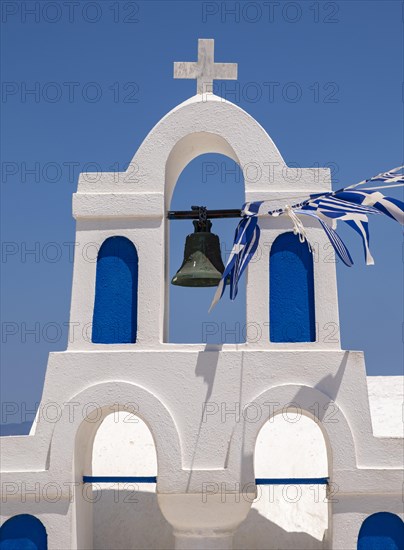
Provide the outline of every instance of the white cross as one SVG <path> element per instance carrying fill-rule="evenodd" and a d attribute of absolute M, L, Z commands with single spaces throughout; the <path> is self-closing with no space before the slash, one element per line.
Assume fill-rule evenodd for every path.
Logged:
<path fill-rule="evenodd" d="M 197 79 L 197 94 L 209 93 L 213 93 L 213 80 L 237 80 L 237 63 L 214 63 L 214 39 L 198 39 L 198 62 L 174 62 L 174 78 L 189 79 Z"/>

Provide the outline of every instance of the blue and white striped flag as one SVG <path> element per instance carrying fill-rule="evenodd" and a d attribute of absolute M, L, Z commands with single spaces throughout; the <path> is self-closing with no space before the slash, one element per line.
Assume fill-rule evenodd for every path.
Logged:
<path fill-rule="evenodd" d="M 234 301 L 238 292 L 238 283 L 240 278 L 257 249 L 260 236 L 260 230 L 257 217 L 260 203 L 254 203 L 251 211 L 241 219 L 236 229 L 233 246 L 223 274 L 218 286 L 209 310 L 209 313 L 220 299 L 224 293 L 227 280 L 229 280 L 230 286 L 230 299 Z"/>
<path fill-rule="evenodd" d="M 298 204 L 275 210 L 266 210 L 271 207 L 271 201 L 261 201 L 246 203 L 242 210 L 242 219 L 239 223 L 235 233 L 233 248 L 209 310 L 213 308 L 224 294 L 226 282 L 229 278 L 230 286 L 230 299 L 234 300 L 237 296 L 239 280 L 258 247 L 260 232 L 258 224 L 258 216 L 267 215 L 272 216 L 289 215 L 294 225 L 294 232 L 299 235 L 301 241 L 307 240 L 306 232 L 302 223 L 298 216 L 308 215 L 318 220 L 328 237 L 336 253 L 347 266 L 352 266 L 353 262 L 349 251 L 335 230 L 327 223 L 326 219 L 344 221 L 358 233 L 362 239 L 367 266 L 372 265 L 374 261 L 369 249 L 368 214 L 383 214 L 404 225 L 404 203 L 398 199 L 384 196 L 379 189 L 404 186 L 404 165 L 394 169 L 333 192 L 313 194 Z M 366 184 L 371 186 L 364 188 Z"/>
<path fill-rule="evenodd" d="M 394 198 L 385 196 L 379 191 L 360 190 L 352 191 L 347 190 L 336 194 L 339 198 L 347 202 L 369 206 L 390 217 L 404 226 L 404 214 L 403 209 L 404 203 Z"/>

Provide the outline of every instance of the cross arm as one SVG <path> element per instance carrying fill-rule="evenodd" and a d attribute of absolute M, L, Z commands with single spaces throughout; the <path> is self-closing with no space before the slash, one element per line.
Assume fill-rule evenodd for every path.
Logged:
<path fill-rule="evenodd" d="M 194 79 L 198 77 L 198 67 L 197 63 L 193 62 L 174 62 L 174 79 Z"/>
<path fill-rule="evenodd" d="M 218 80 L 237 80 L 238 70 L 238 63 L 215 63 L 213 67 L 214 67 L 214 74 L 213 79 Z"/>

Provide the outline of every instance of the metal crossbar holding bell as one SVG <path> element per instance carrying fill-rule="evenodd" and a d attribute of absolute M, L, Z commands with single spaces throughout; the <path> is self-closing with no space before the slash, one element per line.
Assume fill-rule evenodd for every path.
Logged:
<path fill-rule="evenodd" d="M 190 219 L 192 220 L 199 219 L 199 209 L 204 207 L 196 207 L 192 206 L 190 211 L 168 211 L 167 218 L 171 220 L 181 220 Z M 208 219 L 240 218 L 241 216 L 241 209 L 224 209 L 222 210 L 206 210 L 206 214 Z"/>

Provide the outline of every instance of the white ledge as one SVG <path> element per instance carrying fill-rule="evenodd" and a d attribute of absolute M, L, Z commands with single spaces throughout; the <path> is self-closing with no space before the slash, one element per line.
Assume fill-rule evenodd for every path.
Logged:
<path fill-rule="evenodd" d="M 164 198 L 162 194 L 158 193 L 75 193 L 73 196 L 73 215 L 75 219 L 84 218 L 100 218 L 149 217 L 163 217 L 164 213 Z"/>

